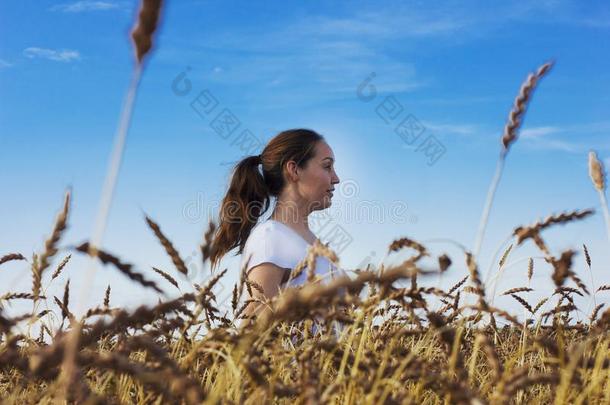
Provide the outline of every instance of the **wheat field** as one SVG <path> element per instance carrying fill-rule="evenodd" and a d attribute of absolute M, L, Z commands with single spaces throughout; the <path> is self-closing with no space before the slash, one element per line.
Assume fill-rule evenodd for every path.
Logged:
<path fill-rule="evenodd" d="M 537 403 L 573 404 L 610 403 L 610 308 L 595 304 L 587 320 L 577 319 L 576 297 L 590 299 L 610 293 L 610 284 L 595 286 L 588 284 L 574 271 L 573 258 L 581 251 L 590 270 L 592 259 L 584 243 L 579 251 L 569 249 L 554 255 L 543 237 L 547 229 L 593 216 L 594 209 L 578 209 L 550 215 L 532 224 L 514 227 L 513 242 L 495 265 L 495 272 L 501 272 L 508 256 L 523 243 L 533 243 L 543 257 L 555 292 L 535 303 L 528 300 L 533 272 L 541 271 L 530 258 L 522 285 L 500 292 L 524 309 L 521 315 L 495 306 L 478 268 L 479 251 L 509 148 L 517 140 L 525 111 L 540 80 L 552 70 L 552 61 L 527 76 L 516 97 L 501 138 L 498 165 L 483 209 L 474 250 L 463 249 L 463 257 L 433 256 L 425 245 L 409 237 L 399 237 L 388 246 L 388 252 L 407 252 L 411 255 L 400 264 L 374 270 L 356 269 L 354 276 L 343 275 L 325 284 L 311 284 L 285 290 L 272 299 L 258 302 L 269 310 L 249 320 L 242 313 L 261 287 L 244 278 L 242 269 L 226 269 L 209 277 L 204 286 L 185 281 L 187 267 L 179 252 L 154 220 L 146 216 L 146 223 L 176 267 L 172 273 L 153 268 L 165 283 L 153 282 L 149 274 L 138 272 L 127 260 L 99 247 L 113 188 L 105 186 L 98 232 L 89 241 L 59 248 L 70 219 L 71 191 L 67 192 L 52 229 L 41 252 L 28 259 L 21 253 L 4 253 L 0 258 L 0 272 L 6 262 L 20 263 L 31 269 L 32 291 L 0 291 L 0 392 L 3 403 L 125 403 L 142 404 L 257 403 L 474 404 Z M 84 270 L 71 267 L 72 255 L 83 255 L 128 277 L 141 288 L 159 294 L 159 304 L 128 310 L 112 306 L 112 285 L 105 290 L 103 303 L 79 312 L 72 306 L 69 278 L 62 297 L 46 296 L 51 281 Z M 151 50 L 162 1 L 144 0 L 132 35 L 136 57 L 131 93 L 136 91 L 145 58 Z M 599 196 L 606 228 L 610 218 L 605 197 L 606 183 L 605 171 L 595 152 L 589 154 L 589 176 Z M 232 291 L 231 311 L 220 311 L 214 289 L 229 270 L 242 274 Z M 327 246 L 317 242 L 294 271 L 301 272 L 321 255 L 336 263 L 339 257 Z M 449 289 L 437 288 L 431 278 L 454 271 L 458 260 L 469 271 Z M 212 236 L 217 226 L 211 222 L 200 245 L 202 267 L 209 263 Z M 31 300 L 32 310 L 17 316 L 9 316 L 4 308 L 16 300 Z M 125 138 L 130 117 L 128 111 L 116 136 Z M 186 293 L 168 300 L 164 292 L 177 287 Z M 108 171 L 111 186 L 116 179 L 117 168 L 115 159 Z M 433 260 L 434 266 L 422 264 L 424 259 Z M 112 152 L 120 157 L 121 147 Z"/>

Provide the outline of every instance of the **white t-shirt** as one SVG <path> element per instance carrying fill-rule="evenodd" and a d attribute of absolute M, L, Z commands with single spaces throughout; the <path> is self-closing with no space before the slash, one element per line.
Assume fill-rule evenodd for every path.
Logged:
<path fill-rule="evenodd" d="M 252 230 L 245 244 L 241 257 L 240 268 L 247 274 L 250 269 L 257 265 L 267 262 L 274 264 L 282 268 L 293 270 L 307 255 L 310 244 L 294 230 L 281 222 L 271 219 L 267 220 L 257 224 Z M 316 259 L 315 274 L 320 276 L 319 282 L 326 284 L 336 277 L 347 274 L 346 272 L 331 263 L 326 257 L 318 256 Z M 307 282 L 308 266 L 305 267 L 299 276 L 291 279 L 280 288 L 292 287 L 302 285 Z M 333 321 L 335 335 L 338 339 L 344 326 L 341 322 Z M 311 333 L 316 334 L 319 328 L 316 322 L 312 326 Z M 248 266 L 244 269 L 247 261 Z"/>
<path fill-rule="evenodd" d="M 250 233 L 241 256 L 240 268 L 247 274 L 252 267 L 267 262 L 274 264 L 281 268 L 294 269 L 307 255 L 308 249 L 311 245 L 293 229 L 281 222 L 271 219 L 267 219 L 254 227 Z M 338 275 L 339 269 L 325 257 L 319 255 L 316 259 L 315 274 L 321 277 L 321 282 L 326 283 Z M 290 280 L 283 287 L 303 285 L 307 280 L 307 265 L 299 276 Z M 248 267 L 244 268 L 249 257 Z"/>

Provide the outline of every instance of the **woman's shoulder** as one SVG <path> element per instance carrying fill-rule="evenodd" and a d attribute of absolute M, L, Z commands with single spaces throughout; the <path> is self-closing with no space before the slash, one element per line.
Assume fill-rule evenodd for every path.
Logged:
<path fill-rule="evenodd" d="M 252 230 L 246 242 L 242 256 L 242 267 L 250 256 L 251 260 L 249 266 L 264 262 L 269 262 L 274 263 L 282 267 L 292 267 L 304 256 L 304 251 L 298 240 L 279 224 L 272 221 L 267 220 L 256 225 Z"/>
<path fill-rule="evenodd" d="M 257 224 L 252 230 L 248 238 L 248 241 L 273 241 L 281 239 L 284 230 L 276 223 L 272 221 L 267 220 Z"/>
<path fill-rule="evenodd" d="M 301 242 L 302 238 L 297 236 L 296 232 L 283 223 L 271 219 L 267 219 L 257 224 L 252 230 L 250 234 L 256 237 L 278 237 L 286 239 L 295 240 Z"/>

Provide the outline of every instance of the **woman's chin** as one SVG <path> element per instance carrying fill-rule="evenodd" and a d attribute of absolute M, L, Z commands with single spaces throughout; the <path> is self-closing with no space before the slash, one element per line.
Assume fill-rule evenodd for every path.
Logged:
<path fill-rule="evenodd" d="M 324 210 L 330 207 L 332 203 L 330 196 L 326 196 L 320 201 L 315 202 L 317 203 L 312 204 L 312 211 Z"/>

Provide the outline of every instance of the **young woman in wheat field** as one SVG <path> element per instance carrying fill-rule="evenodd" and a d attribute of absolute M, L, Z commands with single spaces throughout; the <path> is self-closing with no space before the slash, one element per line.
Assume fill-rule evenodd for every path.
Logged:
<path fill-rule="evenodd" d="M 241 256 L 240 268 L 246 279 L 261 288 L 251 288 L 252 297 L 264 301 L 276 296 L 285 288 L 307 284 L 309 270 L 307 266 L 295 277 L 294 268 L 306 258 L 309 248 L 321 242 L 309 228 L 308 217 L 312 212 L 330 207 L 335 187 L 340 181 L 334 167 L 335 157 L 332 149 L 323 136 L 310 129 L 292 129 L 281 132 L 269 141 L 260 155 L 246 157 L 235 165 L 228 190 L 221 204 L 219 223 L 212 244 L 214 248 L 210 258 L 213 268 L 226 253 L 235 248 Z M 325 282 L 344 272 L 323 256 L 318 256 L 313 267 L 316 277 L 313 282 Z M 245 317 L 255 317 L 269 308 L 259 302 L 251 302 L 244 311 Z M 267 219 L 258 221 L 270 207 L 273 199 L 274 204 L 271 214 Z"/>

